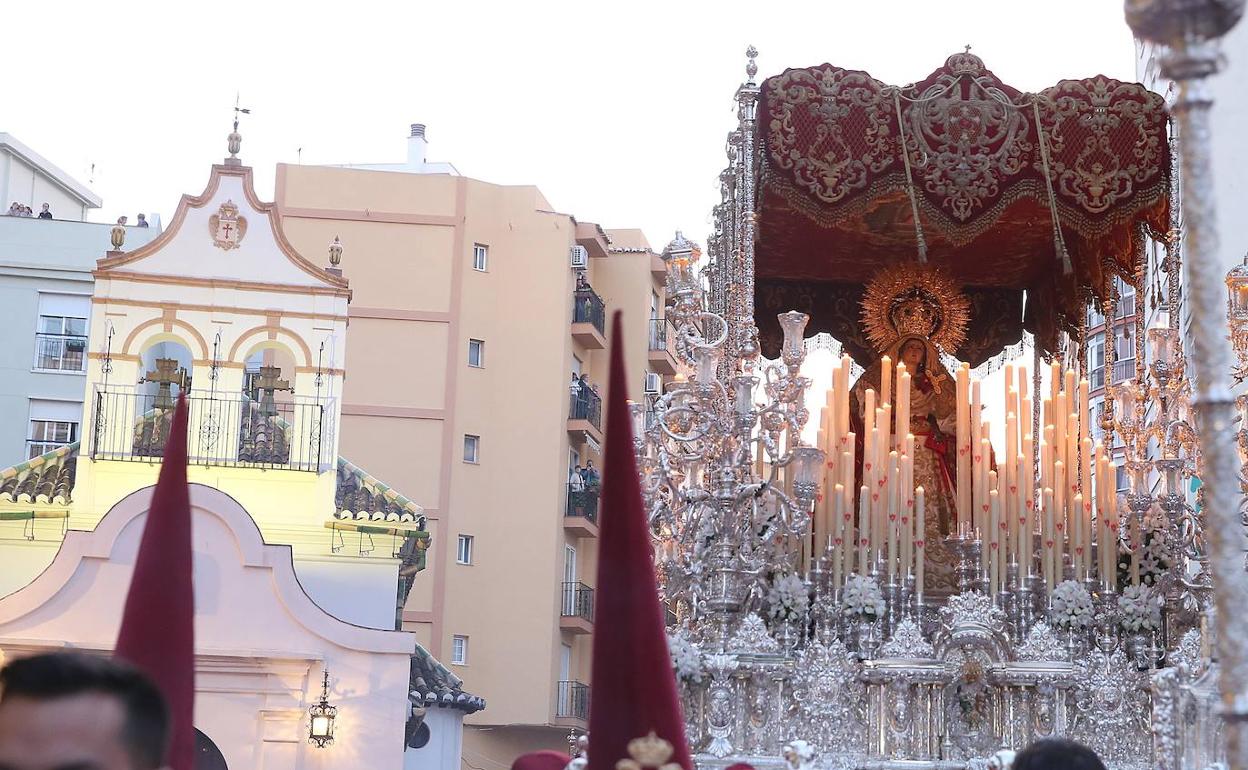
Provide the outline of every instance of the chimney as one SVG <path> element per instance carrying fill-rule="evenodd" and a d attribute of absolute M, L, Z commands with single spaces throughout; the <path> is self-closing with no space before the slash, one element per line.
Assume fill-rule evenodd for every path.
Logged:
<path fill-rule="evenodd" d="M 407 166 L 412 170 L 418 171 L 423 169 L 426 161 L 427 143 L 425 136 L 426 125 L 422 123 L 412 123 L 410 127 L 407 152 Z"/>

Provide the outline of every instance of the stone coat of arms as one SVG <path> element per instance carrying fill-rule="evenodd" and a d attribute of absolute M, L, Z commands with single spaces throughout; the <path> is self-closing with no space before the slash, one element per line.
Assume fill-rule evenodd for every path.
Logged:
<path fill-rule="evenodd" d="M 227 251 L 239 246 L 246 232 L 247 226 L 247 221 L 245 217 L 240 216 L 238 206 L 230 199 L 220 205 L 218 212 L 209 217 L 209 229 L 215 246 Z"/>

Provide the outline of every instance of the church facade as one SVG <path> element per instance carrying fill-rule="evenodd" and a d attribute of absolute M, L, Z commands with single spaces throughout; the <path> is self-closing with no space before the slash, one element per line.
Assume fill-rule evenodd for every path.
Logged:
<path fill-rule="evenodd" d="M 431 543 L 423 507 L 337 454 L 350 287 L 337 266 L 342 251 L 327 244 L 327 258 L 319 265 L 291 247 L 272 205 L 258 200 L 232 134 L 230 158 L 214 166 L 203 194 L 183 197 L 167 230 L 151 242 L 127 252 L 122 231 L 95 269 L 81 438 L 0 471 L 0 602 L 0 652 L 5 658 L 66 647 L 104 654 L 111 650 L 177 396 L 184 395 L 190 408 L 188 442 L 195 557 L 196 621 L 196 723 L 202 752 L 228 767 L 305 768 L 339 765 L 397 769 L 459 766 L 463 717 L 486 705 L 402 627 L 399 614 Z M 338 707 L 334 742 L 321 746 L 309 741 L 309 708 L 321 700 Z"/>

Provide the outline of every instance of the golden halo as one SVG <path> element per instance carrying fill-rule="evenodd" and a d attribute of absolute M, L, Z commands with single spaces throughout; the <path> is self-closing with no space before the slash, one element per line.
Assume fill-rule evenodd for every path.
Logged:
<path fill-rule="evenodd" d="M 946 353 L 954 354 L 964 341 L 970 317 L 970 302 L 950 277 L 939 266 L 908 263 L 891 266 L 880 271 L 867 285 L 862 302 L 862 322 L 868 337 L 878 351 L 885 351 L 902 336 L 917 335 L 924 337 Z"/>

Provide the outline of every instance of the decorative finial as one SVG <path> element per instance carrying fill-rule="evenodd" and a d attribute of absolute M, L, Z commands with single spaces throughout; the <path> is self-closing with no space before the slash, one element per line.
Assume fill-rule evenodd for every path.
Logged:
<path fill-rule="evenodd" d="M 236 103 L 234 109 L 233 131 L 227 136 L 227 146 L 230 156 L 225 159 L 225 164 L 231 166 L 237 166 L 241 165 L 241 161 L 237 156 L 241 148 L 241 135 L 238 130 L 239 126 L 239 118 L 240 114 L 250 114 L 250 109 L 240 107 L 238 94 L 236 92 Z"/>
<path fill-rule="evenodd" d="M 111 228 L 110 237 L 110 241 L 114 252 L 120 252 L 124 245 L 126 233 L 124 223 L 125 217 L 120 217 L 115 225 Z"/>
<path fill-rule="evenodd" d="M 966 44 L 964 47 L 964 52 L 966 53 L 970 53 L 971 51 L 972 46 L 970 44 Z"/>
<path fill-rule="evenodd" d="M 758 55 L 758 51 L 753 45 L 749 45 L 746 51 L 747 61 L 746 70 L 748 82 L 753 83 L 758 70 L 757 64 L 755 60 Z"/>
<path fill-rule="evenodd" d="M 329 246 L 329 260 L 332 267 L 336 268 L 340 265 L 342 256 L 343 248 L 339 237 L 336 235 Z"/>

